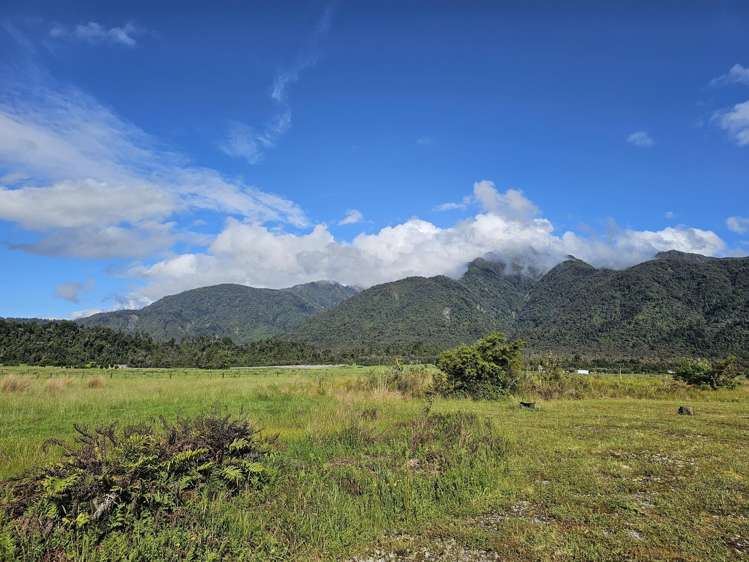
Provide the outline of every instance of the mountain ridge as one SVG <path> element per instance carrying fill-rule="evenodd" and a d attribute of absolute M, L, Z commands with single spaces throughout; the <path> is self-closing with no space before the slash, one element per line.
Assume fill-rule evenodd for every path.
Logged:
<path fill-rule="evenodd" d="M 229 337 L 241 343 L 274 336 L 339 351 L 424 355 L 476 339 L 494 330 L 526 340 L 533 353 L 583 353 L 624 357 L 685 354 L 749 353 L 749 258 L 716 258 L 668 250 L 657 254 L 654 258 L 622 270 L 597 268 L 572 256 L 544 273 L 493 259 L 478 258 L 469 263 L 461 278 L 413 276 L 359 290 L 332 282 L 314 282 L 276 290 L 224 285 L 191 290 L 215 292 L 227 287 L 241 287 L 240 293 L 255 295 L 247 301 L 230 293 L 219 297 L 219 314 L 210 314 L 193 301 L 191 291 L 167 297 L 139 311 L 122 311 L 80 319 L 84 325 L 104 325 L 132 333 L 140 329 L 159 339 L 203 335 Z M 145 309 L 157 317 L 146 323 L 139 319 Z M 174 298 L 183 303 L 183 310 L 170 310 Z M 198 322 L 195 318 L 208 313 L 208 321 Z M 159 317 L 164 307 L 169 314 L 166 320 Z"/>

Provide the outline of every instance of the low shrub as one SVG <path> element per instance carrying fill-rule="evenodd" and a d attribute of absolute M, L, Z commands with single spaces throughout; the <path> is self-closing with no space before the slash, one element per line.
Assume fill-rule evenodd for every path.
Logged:
<path fill-rule="evenodd" d="M 24 392 L 30 388 L 31 384 L 30 380 L 11 374 L 9 374 L 2 377 L 0 381 L 0 390 L 7 393 L 20 392 Z"/>
<path fill-rule="evenodd" d="M 686 359 L 679 366 L 674 374 L 675 378 L 694 386 L 706 387 L 714 389 L 723 388 L 735 388 L 738 384 L 738 379 L 741 374 L 736 357 L 731 356 L 720 361 L 712 362 L 706 359 Z"/>
<path fill-rule="evenodd" d="M 455 395 L 483 399 L 495 399 L 518 389 L 523 376 L 523 365 L 522 350 L 525 343 L 519 340 L 508 342 L 503 334 L 494 333 L 471 345 L 463 345 L 439 355 L 437 365 L 444 375 L 435 379 L 435 389 L 443 395 Z"/>
<path fill-rule="evenodd" d="M 12 522 L 15 533 L 27 538 L 41 540 L 53 533 L 93 532 L 99 539 L 111 531 L 129 529 L 144 517 L 153 519 L 175 511 L 196 494 L 238 489 L 262 485 L 271 473 L 265 462 L 273 441 L 261 438 L 249 422 L 226 417 L 204 416 L 171 424 L 163 420 L 159 429 L 149 425 L 127 427 L 119 432 L 114 425 L 91 430 L 76 426 L 77 435 L 72 444 L 53 439 L 47 444 L 62 448 L 62 460 L 50 466 L 32 471 L 4 484 L 1 504 L 4 517 Z"/>

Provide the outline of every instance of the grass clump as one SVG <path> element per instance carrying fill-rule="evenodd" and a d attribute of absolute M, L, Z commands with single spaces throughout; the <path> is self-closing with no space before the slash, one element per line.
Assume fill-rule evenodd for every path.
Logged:
<path fill-rule="evenodd" d="M 74 382 L 71 378 L 67 377 L 62 378 L 52 378 L 47 381 L 46 386 L 47 391 L 53 394 L 60 393 L 68 387 L 72 386 Z"/>
<path fill-rule="evenodd" d="M 255 428 L 247 420 L 213 416 L 202 416 L 170 424 L 163 420 L 160 427 L 149 425 L 132 426 L 119 430 L 113 425 L 92 430 L 76 426 L 77 435 L 71 443 L 53 439 L 47 444 L 62 448 L 62 461 L 33 471 L 5 483 L 1 504 L 4 518 L 10 522 L 8 526 L 25 551 L 45 550 L 56 544 L 71 545 L 85 537 L 88 542 L 97 542 L 113 531 L 125 531 L 143 526 L 143 522 L 175 515 L 197 495 L 239 490 L 264 484 L 271 473 L 264 461 L 270 450 L 270 441 L 260 438 Z"/>
<path fill-rule="evenodd" d="M 23 392 L 29 389 L 31 385 L 30 381 L 16 375 L 9 374 L 2 377 L 0 381 L 0 390 L 6 393 Z"/>
<path fill-rule="evenodd" d="M 423 398 L 431 392 L 433 387 L 433 372 L 426 365 L 404 365 L 398 362 L 386 369 L 378 368 L 373 368 L 364 376 L 358 378 L 347 385 L 347 389 L 351 391 L 366 391 L 380 394 L 391 393 L 396 393 L 405 398 Z"/>
<path fill-rule="evenodd" d="M 99 389 L 104 387 L 104 380 L 101 376 L 97 376 L 90 378 L 87 382 L 87 387 L 93 389 Z"/>

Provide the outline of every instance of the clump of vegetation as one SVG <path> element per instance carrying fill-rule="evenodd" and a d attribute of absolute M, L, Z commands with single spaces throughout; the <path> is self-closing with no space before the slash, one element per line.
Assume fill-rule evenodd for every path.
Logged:
<path fill-rule="evenodd" d="M 4 393 L 23 392 L 29 389 L 30 385 L 30 381 L 21 377 L 11 374 L 3 376 L 0 382 L 0 388 Z"/>
<path fill-rule="evenodd" d="M 432 390 L 433 376 L 432 370 L 423 365 L 404 365 L 397 361 L 388 369 L 372 368 L 367 375 L 361 377 L 347 386 L 351 390 L 361 390 L 378 392 L 394 392 L 409 398 L 421 398 L 425 396 Z"/>
<path fill-rule="evenodd" d="M 435 387 L 442 395 L 459 395 L 482 399 L 494 399 L 517 390 L 523 376 L 523 361 L 522 350 L 525 343 L 520 340 L 508 342 L 502 333 L 494 333 L 471 345 L 463 345 L 439 355 L 437 365 L 444 375 L 435 379 Z"/>
<path fill-rule="evenodd" d="M 264 484 L 271 472 L 265 463 L 272 442 L 260 438 L 255 428 L 246 420 L 214 416 L 204 416 L 171 424 L 163 420 L 159 429 L 149 425 L 133 426 L 118 431 L 114 425 L 91 430 L 76 426 L 77 436 L 72 443 L 52 439 L 47 444 L 61 447 L 63 454 L 61 462 L 28 473 L 6 483 L 0 506 L 20 540 L 38 544 L 80 533 L 87 533 L 88 539 L 99 540 L 109 532 L 130 529 L 145 517 L 151 520 L 174 512 L 198 493 L 231 490 Z"/>
<path fill-rule="evenodd" d="M 87 381 L 87 387 L 92 389 L 96 389 L 103 388 L 104 386 L 104 380 L 101 376 L 96 376 L 91 378 Z"/>
<path fill-rule="evenodd" d="M 52 378 L 48 380 L 46 386 L 46 390 L 51 393 L 58 393 L 62 391 L 66 388 L 73 385 L 73 381 L 74 382 L 71 378 L 66 377 L 62 378 Z"/>
<path fill-rule="evenodd" d="M 680 364 L 675 373 L 674 377 L 691 385 L 715 389 L 720 388 L 736 388 L 738 384 L 738 379 L 741 375 L 736 356 L 730 356 L 720 361 L 712 362 L 706 359 L 686 359 Z"/>

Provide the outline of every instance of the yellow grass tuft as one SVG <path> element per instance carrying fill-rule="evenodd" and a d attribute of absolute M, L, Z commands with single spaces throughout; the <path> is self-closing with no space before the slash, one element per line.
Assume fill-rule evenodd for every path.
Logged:
<path fill-rule="evenodd" d="M 46 388 L 47 391 L 53 393 L 58 393 L 62 391 L 67 387 L 72 385 L 74 381 L 71 378 L 66 377 L 62 378 L 52 378 L 47 381 Z"/>
<path fill-rule="evenodd" d="M 99 376 L 94 376 L 96 377 L 90 378 L 87 382 L 87 387 L 92 389 L 96 389 L 103 388 L 104 386 L 104 380 L 103 378 Z"/>
<path fill-rule="evenodd" d="M 28 380 L 12 374 L 7 374 L 0 381 L 0 390 L 7 393 L 18 392 L 23 392 L 29 389 L 31 382 Z"/>

